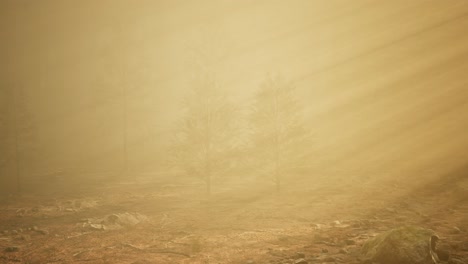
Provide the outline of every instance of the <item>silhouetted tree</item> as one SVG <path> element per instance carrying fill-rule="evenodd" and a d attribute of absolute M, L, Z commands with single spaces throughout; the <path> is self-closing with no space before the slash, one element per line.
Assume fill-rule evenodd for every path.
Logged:
<path fill-rule="evenodd" d="M 310 133 L 306 128 L 302 114 L 303 109 L 295 94 L 296 87 L 293 83 L 285 80 L 278 76 L 274 77 L 268 76 L 262 83 L 258 92 L 255 97 L 254 105 L 250 120 L 252 131 L 252 152 L 254 159 L 255 168 L 261 172 L 269 175 L 273 175 L 272 179 L 275 183 L 277 192 L 280 191 L 282 179 L 287 174 L 292 174 L 307 163 L 306 159 L 310 145 L 311 140 Z"/>
<path fill-rule="evenodd" d="M 35 154 L 37 151 L 37 131 L 28 102 L 28 98 L 24 94 L 22 89 L 10 89 L 8 90 L 3 90 L 2 96 L 5 101 L 5 112 L 0 121 L 0 131 L 6 135 L 2 140 L 1 144 L 4 149 L 0 162 L 3 167 L 9 165 L 14 167 L 15 169 L 16 184 L 17 192 L 20 193 L 22 189 L 22 176 L 23 162 L 27 161 L 30 166 L 36 158 Z"/>
<path fill-rule="evenodd" d="M 221 175 L 231 169 L 233 165 L 230 157 L 236 150 L 238 143 L 236 118 L 237 112 L 234 106 L 220 89 L 219 84 L 210 74 L 196 76 L 192 81 L 193 89 L 192 93 L 186 99 L 184 103 L 185 111 L 185 115 L 179 124 L 175 132 L 172 148 L 172 160 L 173 164 L 184 171 L 188 175 L 197 177 L 205 181 L 207 194 L 211 194 L 213 176 Z"/>

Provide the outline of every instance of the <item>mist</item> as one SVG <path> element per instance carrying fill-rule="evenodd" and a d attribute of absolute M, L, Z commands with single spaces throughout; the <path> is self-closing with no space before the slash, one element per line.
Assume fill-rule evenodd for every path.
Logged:
<path fill-rule="evenodd" d="M 331 256 L 334 263 L 361 263 L 357 253 L 368 237 L 400 226 L 413 225 L 434 230 L 451 253 L 450 263 L 466 263 L 467 258 L 468 122 L 468 3 L 463 1 L 302 1 L 241 1 L 225 0 L 179 1 L 117 0 L 113 1 L 3 0 L 0 4 L 0 230 L 1 261 L 31 263 L 87 261 L 91 263 L 321 263 Z M 136 226 L 116 228 L 116 219 L 132 218 Z M 76 241 L 87 243 L 88 247 L 76 248 Z M 353 244 L 339 244 L 347 238 L 353 239 Z M 332 255 L 340 248 L 347 251 Z"/>

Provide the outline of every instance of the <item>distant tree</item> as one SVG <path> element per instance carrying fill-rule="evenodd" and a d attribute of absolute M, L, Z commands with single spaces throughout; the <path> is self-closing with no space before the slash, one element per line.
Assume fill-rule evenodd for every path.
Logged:
<path fill-rule="evenodd" d="M 292 82 L 284 80 L 281 76 L 267 76 L 260 86 L 260 88 L 254 99 L 254 105 L 251 114 L 250 122 L 252 130 L 252 151 L 255 167 L 258 171 L 268 175 L 273 175 L 272 179 L 276 186 L 277 193 L 281 188 L 281 183 L 284 177 L 288 174 L 292 174 L 296 172 L 307 164 L 307 156 L 310 150 L 311 142 L 311 134 L 306 127 L 304 121 L 302 113 L 303 109 L 295 93 L 296 87 Z"/>
<path fill-rule="evenodd" d="M 234 106 L 229 99 L 220 89 L 219 84 L 215 79 L 213 75 L 207 74 L 201 74 L 193 78 L 191 82 L 193 86 L 192 93 L 188 96 L 184 102 L 184 116 L 177 127 L 172 144 L 172 151 L 171 160 L 173 165 L 183 170 L 187 175 L 197 177 L 203 180 L 206 185 L 206 192 L 211 195 L 213 178 L 219 176 L 228 172 L 233 166 L 231 157 L 237 150 L 238 142 L 239 138 L 237 134 L 237 112 Z"/>
<path fill-rule="evenodd" d="M 241 141 L 239 121 L 239 111 L 231 101 L 228 95 L 223 91 L 221 82 L 223 69 L 223 61 L 232 49 L 233 42 L 226 39 L 222 31 L 210 26 L 194 31 L 186 46 L 186 69 L 189 74 L 188 83 L 190 91 L 183 104 L 183 115 L 175 130 L 171 147 L 171 164 L 177 168 L 182 169 L 187 175 L 197 177 L 205 182 L 207 193 L 211 195 L 213 179 L 233 173 L 237 162 L 235 158 L 239 152 Z"/>
<path fill-rule="evenodd" d="M 0 174 L 6 174 L 7 167 L 9 158 L 9 140 L 10 136 L 9 125 L 9 111 L 8 106 L 9 106 L 8 102 L 9 100 L 6 89 L 0 89 L 0 147 Z"/>
<path fill-rule="evenodd" d="M 2 96 L 4 101 L 5 113 L 0 120 L 0 131 L 6 135 L 2 140 L 1 144 L 5 151 L 0 159 L 1 166 L 4 167 L 9 165 L 14 167 L 15 172 L 17 192 L 20 193 L 23 185 L 22 176 L 24 169 L 23 163 L 27 162 L 30 166 L 36 158 L 37 146 L 37 130 L 27 96 L 24 93 L 22 89 L 11 89 L 9 90 L 3 90 Z"/>

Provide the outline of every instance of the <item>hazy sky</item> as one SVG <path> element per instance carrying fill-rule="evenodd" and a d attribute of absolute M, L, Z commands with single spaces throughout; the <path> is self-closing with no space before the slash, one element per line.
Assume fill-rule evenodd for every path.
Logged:
<path fill-rule="evenodd" d="M 215 55 L 211 65 L 218 73 L 224 89 L 242 106 L 248 105 L 249 99 L 267 73 L 280 73 L 297 84 L 301 99 L 306 104 L 310 128 L 316 135 L 317 161 L 324 167 L 372 167 L 376 170 L 385 169 L 431 168 L 444 165 L 450 168 L 466 162 L 468 103 L 468 2 L 460 0 L 436 1 L 376 1 L 370 0 L 296 1 L 185 1 L 37 0 L 0 0 L 0 55 L 1 61 L 0 86 L 23 90 L 38 124 L 43 147 L 58 152 L 81 155 L 97 144 L 109 143 L 106 151 L 113 151 L 121 135 L 114 132 L 120 128 L 122 86 L 127 87 L 130 117 L 129 135 L 133 152 L 150 141 L 157 146 L 164 138 L 173 121 L 178 117 L 181 102 L 189 90 L 191 52 L 201 47 Z M 71 141 L 80 141 L 80 147 L 62 149 Z"/>

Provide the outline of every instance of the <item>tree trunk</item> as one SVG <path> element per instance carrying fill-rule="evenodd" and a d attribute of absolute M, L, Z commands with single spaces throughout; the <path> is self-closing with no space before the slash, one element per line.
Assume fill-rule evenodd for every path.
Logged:
<path fill-rule="evenodd" d="M 280 182 L 279 167 L 280 144 L 280 140 L 279 119 L 279 115 L 278 96 L 278 92 L 279 91 L 275 90 L 275 140 L 274 145 L 275 143 L 275 172 L 276 192 L 279 193 L 280 191 Z"/>
<path fill-rule="evenodd" d="M 13 100 L 13 116 L 14 128 L 15 148 L 15 159 L 16 177 L 17 193 L 21 195 L 22 187 L 21 178 L 19 160 L 20 159 L 19 154 L 19 133 L 18 129 L 17 110 L 17 103 L 16 94 L 14 90 L 14 88 L 12 92 Z"/>
<path fill-rule="evenodd" d="M 207 195 L 210 196 L 211 196 L 211 175 L 207 175 L 207 180 L 206 185 L 207 189 L 206 192 L 207 190 Z"/>

